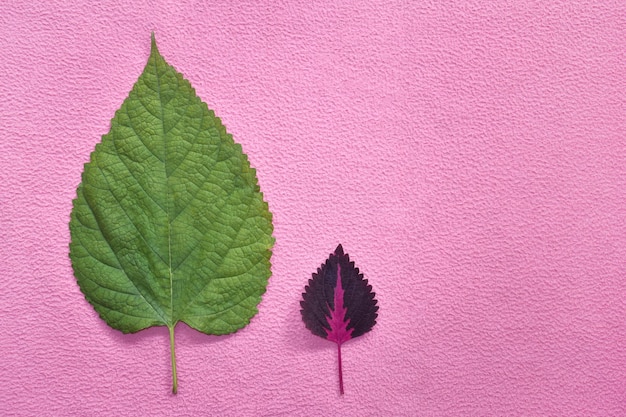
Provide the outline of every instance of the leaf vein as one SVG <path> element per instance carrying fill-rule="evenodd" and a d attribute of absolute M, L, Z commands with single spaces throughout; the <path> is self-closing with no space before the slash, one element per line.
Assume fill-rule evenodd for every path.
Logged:
<path fill-rule="evenodd" d="M 163 312 L 160 312 L 139 288 L 131 278 L 126 270 L 122 269 L 124 273 L 128 279 L 142 296 L 146 302 L 148 304 L 152 307 L 156 314 L 158 315 L 166 322 L 164 317 Z M 146 246 L 155 252 L 157 256 L 161 259 L 160 255 L 154 251 L 141 234 L 138 228 L 134 223 L 126 211 L 120 203 L 121 210 L 126 216 L 129 220 L 131 225 L 137 230 L 138 234 L 142 240 L 146 243 Z M 113 248 L 110 243 L 108 239 L 104 239 L 121 266 L 122 264 L 117 253 Z M 96 222 L 100 223 L 90 203 L 85 199 L 96 220 Z M 104 174 L 100 166 L 97 166 L 101 173 L 108 185 L 108 180 Z M 115 195 L 111 193 L 114 199 L 119 203 L 119 201 Z"/>
<path fill-rule="evenodd" d="M 187 158 L 189 154 L 191 149 L 196 142 L 196 140 L 199 136 L 204 118 L 204 112 L 201 112 L 201 118 L 199 123 L 199 127 L 194 135 L 190 144 L 187 148 L 185 154 L 181 159 L 180 163 L 174 167 L 167 177 L 173 176 L 180 166 L 184 163 Z M 187 114 L 188 110 L 191 105 L 187 105 L 186 108 L 185 113 L 176 123 L 170 130 L 177 126 L 180 122 Z"/>
<path fill-rule="evenodd" d="M 204 284 L 203 288 L 199 291 L 196 294 L 189 302 L 184 312 L 186 312 L 191 304 L 195 303 L 199 295 L 206 290 L 211 281 L 209 278 Z M 252 204 L 247 204 L 247 210 L 246 214 L 239 225 L 237 232 L 234 239 L 231 240 L 235 241 L 241 231 L 250 211 Z M 220 262 L 216 266 L 217 271 L 222 266 L 226 258 L 226 254 L 220 258 Z M 226 253 L 228 254 L 231 250 L 230 246 Z M 181 317 L 185 315 L 183 314 Z"/>
<path fill-rule="evenodd" d="M 124 109 L 125 111 L 129 121 L 129 126 L 128 126 L 146 149 L 158 160 L 163 163 L 163 158 L 156 154 L 152 149 L 148 147 L 142 137 L 137 130 L 134 125 L 133 120 L 134 119 L 128 112 L 128 106 L 126 105 L 125 104 Z M 141 105 L 145 108 L 145 107 L 141 101 L 139 101 Z M 146 109 L 150 114 L 152 114 L 147 108 Z M 158 118 L 159 117 L 154 116 L 157 120 Z"/>
<path fill-rule="evenodd" d="M 260 296 L 257 294 L 251 294 L 246 297 L 242 299 L 238 302 L 225 308 L 225 309 L 209 314 L 199 314 L 187 315 L 184 317 L 210 317 L 220 315 L 234 308 L 239 306 L 245 302 L 247 300 L 251 298 L 254 298 Z"/>

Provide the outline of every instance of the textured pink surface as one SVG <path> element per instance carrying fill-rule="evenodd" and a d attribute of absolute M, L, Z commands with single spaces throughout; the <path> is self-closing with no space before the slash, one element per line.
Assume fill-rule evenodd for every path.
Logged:
<path fill-rule="evenodd" d="M 626 7 L 623 1 L 426 2 L 416 1 L 265 2 L 235 6 L 230 1 L 108 2 L 44 0 L 0 2 L 0 248 L 4 266 L 0 286 L 0 415 L 416 416 L 421 415 L 626 415 Z M 108 328 L 84 299 L 75 282 L 67 255 L 69 214 L 82 167 L 148 59 L 150 31 L 155 31 L 162 54 L 183 72 L 248 153 L 275 217 L 273 276 L 257 316 L 248 328 L 229 337 L 206 337 L 184 326 L 177 327 L 180 395 L 171 396 L 167 330 L 158 328 L 127 336 Z M 375 287 L 381 306 L 378 324 L 372 332 L 343 346 L 345 397 L 337 394 L 335 345 L 312 335 L 300 321 L 298 300 L 306 280 L 340 242 Z"/>

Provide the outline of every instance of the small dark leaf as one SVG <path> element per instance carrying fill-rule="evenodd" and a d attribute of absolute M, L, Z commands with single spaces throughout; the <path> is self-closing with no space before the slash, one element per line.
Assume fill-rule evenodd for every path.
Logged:
<path fill-rule="evenodd" d="M 378 307 L 372 287 L 350 260 L 348 254 L 344 254 L 342 246 L 340 244 L 326 261 L 312 276 L 302 295 L 301 308 L 302 317 L 306 326 L 313 334 L 337 343 L 339 372 L 340 393 L 343 394 L 343 384 L 341 362 L 341 345 L 348 340 L 362 335 L 371 330 L 376 323 Z"/>

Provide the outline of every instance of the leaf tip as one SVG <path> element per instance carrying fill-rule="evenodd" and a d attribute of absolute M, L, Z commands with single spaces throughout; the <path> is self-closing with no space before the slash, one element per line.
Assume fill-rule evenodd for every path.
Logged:
<path fill-rule="evenodd" d="M 342 256 L 344 255 L 344 251 L 342 246 L 340 243 L 335 250 L 335 255 L 338 256 Z"/>
<path fill-rule="evenodd" d="M 153 32 L 152 30 L 151 35 L 151 52 L 158 52 L 158 50 L 156 42 L 154 30 Z"/>

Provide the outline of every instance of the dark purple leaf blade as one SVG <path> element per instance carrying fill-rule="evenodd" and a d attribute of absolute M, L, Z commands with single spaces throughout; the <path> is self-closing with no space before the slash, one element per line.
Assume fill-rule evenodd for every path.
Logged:
<path fill-rule="evenodd" d="M 371 330 L 376 323 L 378 307 L 372 287 L 350 260 L 348 254 L 344 254 L 342 246 L 338 245 L 336 249 L 312 276 L 302 295 L 301 308 L 302 317 L 306 326 L 313 334 L 337 343 L 340 394 L 344 394 L 341 358 L 341 346 L 344 342 L 364 334 Z"/>

